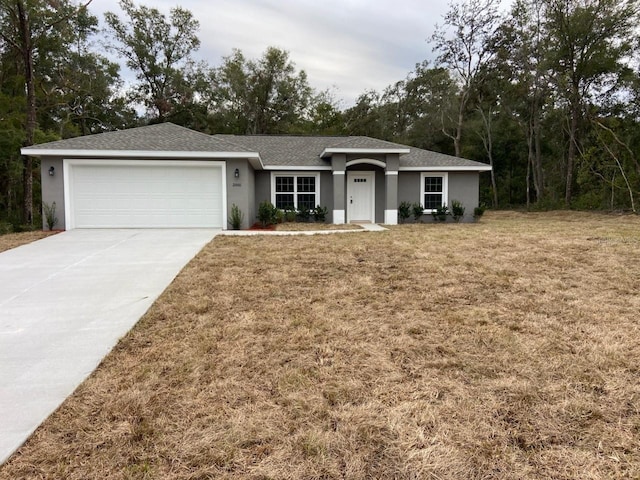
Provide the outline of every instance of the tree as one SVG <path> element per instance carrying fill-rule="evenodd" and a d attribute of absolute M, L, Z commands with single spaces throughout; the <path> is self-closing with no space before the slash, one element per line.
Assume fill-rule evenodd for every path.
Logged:
<path fill-rule="evenodd" d="M 360 95 L 356 101 L 356 104 L 345 112 L 345 127 L 348 135 L 362 135 L 380 138 L 384 138 L 383 132 L 388 131 L 381 118 L 381 98 L 379 93 L 375 91 L 369 91 Z"/>
<path fill-rule="evenodd" d="M 36 64 L 43 52 L 47 52 L 53 44 L 64 43 L 65 35 L 69 34 L 70 24 L 69 20 L 90 4 L 91 0 L 80 7 L 65 0 L 54 2 L 15 0 L 0 0 L 0 37 L 3 43 L 3 48 L 12 51 L 19 59 L 26 94 L 25 133 L 22 146 L 33 146 L 37 125 L 36 82 Z M 33 221 L 33 162 L 31 157 L 23 155 L 23 221 L 30 225 Z"/>
<path fill-rule="evenodd" d="M 218 131 L 247 134 L 286 133 L 303 123 L 307 116 L 315 98 L 313 89 L 309 86 L 305 71 L 296 71 L 295 64 L 290 60 L 288 52 L 270 46 L 258 61 L 246 59 L 240 50 L 235 50 L 231 56 L 224 58 L 222 66 L 210 72 L 210 88 L 205 95 L 212 114 L 212 122 Z"/>
<path fill-rule="evenodd" d="M 98 32 L 98 19 L 85 10 L 76 15 L 73 31 L 67 47 L 53 50 L 40 61 L 39 72 L 39 124 L 42 129 L 54 131 L 62 138 L 95 133 L 131 126 L 136 120 L 135 111 L 127 104 L 123 95 L 119 93 L 122 85 L 119 74 L 119 65 L 90 50 L 91 38 Z"/>
<path fill-rule="evenodd" d="M 191 54 L 199 48 L 200 42 L 196 34 L 199 28 L 199 22 L 194 19 L 191 12 L 180 7 L 175 7 L 170 10 L 169 19 L 157 9 L 144 6 L 137 7 L 132 0 L 120 0 L 120 6 L 128 18 L 124 21 L 112 12 L 105 13 L 105 19 L 115 41 L 111 46 L 119 56 L 125 59 L 128 67 L 135 72 L 138 82 L 133 93 L 133 99 L 143 104 L 157 117 L 158 121 L 163 121 L 179 104 L 183 103 L 190 92 L 183 70 L 193 62 Z"/>
<path fill-rule="evenodd" d="M 499 17 L 497 11 L 499 0 L 465 0 L 458 4 L 451 4 L 442 26 L 437 26 L 432 38 L 434 44 L 434 50 L 439 52 L 438 61 L 441 65 L 451 70 L 457 76 L 460 83 L 460 88 L 457 100 L 457 109 L 453 131 L 448 130 L 443 124 L 442 132 L 453 140 L 456 156 L 461 156 L 461 141 L 465 117 L 474 88 L 483 81 L 482 75 L 483 68 L 492 57 L 493 51 L 488 47 L 498 25 Z"/>
<path fill-rule="evenodd" d="M 543 25 L 543 0 L 515 0 L 510 13 L 496 33 L 493 44 L 496 54 L 490 65 L 495 78 L 502 79 L 499 88 L 501 104 L 506 113 L 520 126 L 526 138 L 527 154 L 526 198 L 528 206 L 531 201 L 530 187 L 533 182 L 536 202 L 544 201 L 546 192 L 542 153 L 542 121 L 545 108 L 550 104 L 549 76 L 546 63 L 547 38 Z"/>
<path fill-rule="evenodd" d="M 308 118 L 300 128 L 300 132 L 304 133 L 320 135 L 343 135 L 345 130 L 344 115 L 339 108 L 338 103 L 329 92 L 325 91 L 314 97 L 309 108 Z"/>
<path fill-rule="evenodd" d="M 626 70 L 626 58 L 632 48 L 633 30 L 637 23 L 637 0 L 545 0 L 545 29 L 552 46 L 547 51 L 549 66 L 552 70 L 556 92 L 566 105 L 568 121 L 568 145 L 566 165 L 565 202 L 569 206 L 572 200 L 576 157 L 580 147 L 580 125 L 585 107 L 590 98 L 616 86 L 620 77 Z"/>

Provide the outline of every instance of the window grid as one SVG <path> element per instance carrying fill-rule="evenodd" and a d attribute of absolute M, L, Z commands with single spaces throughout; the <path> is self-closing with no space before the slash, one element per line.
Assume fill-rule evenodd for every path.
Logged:
<path fill-rule="evenodd" d="M 317 176 L 301 175 L 279 175 L 275 177 L 275 208 L 282 209 L 292 208 L 313 210 L 318 203 L 317 198 Z"/>
<path fill-rule="evenodd" d="M 447 179 L 446 174 L 441 175 L 422 175 L 422 192 L 423 208 L 426 212 L 433 211 L 442 206 L 446 201 L 446 183 Z"/>

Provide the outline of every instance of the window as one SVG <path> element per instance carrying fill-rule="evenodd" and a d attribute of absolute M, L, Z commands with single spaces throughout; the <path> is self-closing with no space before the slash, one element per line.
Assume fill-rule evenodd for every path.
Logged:
<path fill-rule="evenodd" d="M 272 180 L 273 192 L 272 196 L 274 205 L 279 209 L 291 208 L 312 210 L 320 203 L 319 196 L 319 174 L 315 173 L 303 174 L 302 173 L 292 174 L 273 174 Z"/>
<path fill-rule="evenodd" d="M 426 213 L 430 213 L 447 202 L 448 177 L 447 173 L 421 173 L 421 195 L 423 207 Z"/>

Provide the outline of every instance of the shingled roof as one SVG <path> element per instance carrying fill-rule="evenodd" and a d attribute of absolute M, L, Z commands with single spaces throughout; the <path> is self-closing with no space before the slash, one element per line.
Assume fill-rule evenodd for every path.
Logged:
<path fill-rule="evenodd" d="M 330 159 L 320 157 L 325 150 L 358 150 L 403 151 L 400 155 L 400 168 L 423 167 L 448 167 L 487 168 L 486 164 L 470 160 L 364 136 L 306 136 L 284 135 L 216 135 L 213 137 L 244 147 L 248 150 L 259 152 L 264 166 L 303 166 L 307 167 L 322 166 L 330 166 Z"/>
<path fill-rule="evenodd" d="M 67 151 L 72 150 L 95 151 L 138 151 L 161 152 L 240 152 L 244 151 L 241 147 L 226 142 L 222 139 L 170 123 L 163 123 L 124 130 L 103 133 L 78 137 L 30 146 L 27 150 L 54 150 Z"/>
<path fill-rule="evenodd" d="M 487 164 L 364 136 L 315 136 L 293 135 L 229 135 L 225 134 L 209 135 L 170 123 L 163 123 L 118 131 L 84 136 L 35 145 L 22 149 L 23 153 L 29 155 L 82 155 L 99 153 L 106 155 L 118 152 L 124 155 L 128 152 L 147 152 L 151 154 L 184 153 L 184 156 L 208 156 L 222 158 L 230 156 L 249 158 L 257 169 L 261 164 L 265 167 L 330 167 L 330 153 L 362 151 L 369 154 L 394 152 L 400 154 L 400 168 L 444 168 L 449 167 L 475 169 L 487 169 Z"/>

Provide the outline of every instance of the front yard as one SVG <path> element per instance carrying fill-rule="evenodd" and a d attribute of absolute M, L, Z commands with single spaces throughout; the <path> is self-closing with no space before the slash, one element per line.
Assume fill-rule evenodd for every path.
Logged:
<path fill-rule="evenodd" d="M 491 211 L 479 224 L 399 225 L 387 232 L 306 237 L 218 237 L 194 259 L 94 373 L 1 469 L 0 478 L 338 479 L 394 478 L 399 479 L 590 479 L 640 478 L 640 217 L 570 212 L 530 214 Z"/>

